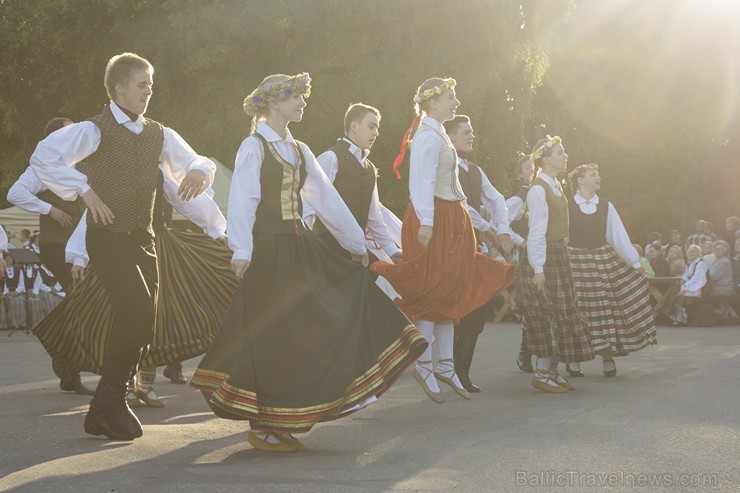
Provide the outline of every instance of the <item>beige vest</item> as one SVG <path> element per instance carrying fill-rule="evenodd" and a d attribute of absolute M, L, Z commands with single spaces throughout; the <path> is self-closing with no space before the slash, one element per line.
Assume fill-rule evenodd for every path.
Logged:
<path fill-rule="evenodd" d="M 438 164 L 436 172 L 435 197 L 448 201 L 461 201 L 466 199 L 459 181 L 458 171 L 457 156 L 455 149 L 445 141 L 445 144 L 440 151 Z M 430 126 L 425 124 L 421 124 L 415 135 L 429 131 L 440 134 Z"/>

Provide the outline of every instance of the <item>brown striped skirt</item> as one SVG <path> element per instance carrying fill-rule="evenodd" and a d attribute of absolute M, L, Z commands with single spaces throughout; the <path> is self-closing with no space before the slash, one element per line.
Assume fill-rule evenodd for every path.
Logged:
<path fill-rule="evenodd" d="M 374 283 L 367 269 L 335 253 L 313 234 L 302 236 L 255 233 L 252 262 L 240 285 L 215 341 L 201 362 L 190 384 L 203 391 L 214 414 L 227 419 L 248 420 L 252 429 L 281 432 L 306 432 L 318 423 L 346 416 L 383 394 L 424 351 L 428 343 L 394 304 Z"/>
<path fill-rule="evenodd" d="M 587 361 L 594 358 L 590 343 L 587 321 L 577 308 L 569 257 L 565 240 L 547 243 L 547 255 L 543 271 L 545 276 L 545 286 L 543 291 L 538 290 L 532 282 L 534 271 L 529 263 L 526 249 L 522 249 L 523 254 L 517 267 L 521 298 L 523 321 L 523 328 L 526 332 L 529 351 L 539 357 L 559 355 L 560 361 L 568 363 Z"/>
<path fill-rule="evenodd" d="M 617 356 L 622 356 L 656 343 L 656 331 L 646 276 L 622 261 L 610 245 L 606 245 L 595 249 L 569 248 L 573 279 L 579 310 L 588 320 L 592 347 L 595 353 L 610 351 Z"/>
<path fill-rule="evenodd" d="M 146 355 L 138 364 L 143 367 L 158 366 L 191 358 L 205 352 L 212 342 L 236 290 L 237 282 L 230 268 L 231 251 L 224 245 L 203 234 L 176 230 L 164 230 L 156 234 L 156 248 L 158 253 L 159 287 L 154 338 Z M 104 351 L 113 323 L 113 312 L 104 290 L 92 267 L 87 267 L 85 280 L 77 283 L 63 301 L 43 320 L 34 328 L 34 332 L 52 358 L 64 362 L 72 370 L 100 373 Z"/>

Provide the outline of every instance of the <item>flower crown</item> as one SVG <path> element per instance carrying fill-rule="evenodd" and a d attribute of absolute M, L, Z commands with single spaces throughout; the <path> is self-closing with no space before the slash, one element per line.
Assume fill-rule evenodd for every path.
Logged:
<path fill-rule="evenodd" d="M 423 101 L 427 100 L 446 91 L 455 87 L 456 83 L 455 79 L 451 78 L 447 78 L 440 83 L 421 92 L 414 96 L 414 102 L 418 104 Z"/>
<path fill-rule="evenodd" d="M 530 156 L 530 157 L 533 162 L 541 158 L 543 154 L 546 150 L 551 148 L 555 145 L 561 143 L 561 137 L 557 136 L 552 137 L 548 136 L 548 140 L 535 149 Z"/>
<path fill-rule="evenodd" d="M 309 97 L 311 93 L 311 79 L 308 73 L 303 73 L 291 77 L 287 80 L 282 82 L 265 82 L 260 85 L 244 99 L 243 106 L 245 113 L 249 116 L 255 115 L 259 109 L 265 107 L 269 101 L 281 101 L 287 99 L 295 94 L 299 94 L 305 97 Z"/>

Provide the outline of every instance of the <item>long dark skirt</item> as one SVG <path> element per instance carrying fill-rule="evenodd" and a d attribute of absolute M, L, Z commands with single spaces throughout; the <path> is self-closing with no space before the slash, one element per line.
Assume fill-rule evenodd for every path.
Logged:
<path fill-rule="evenodd" d="M 426 350 L 427 342 L 406 318 L 372 281 L 365 268 L 336 254 L 314 235 L 300 236 L 257 233 L 254 237 L 254 251 L 251 265 L 241 283 L 214 344 L 204 357 L 190 384 L 210 395 L 209 405 L 217 416 L 229 419 L 250 421 L 252 429 L 286 432 L 306 432 L 318 422 L 333 420 L 346 415 L 388 390 L 406 368 Z"/>
<path fill-rule="evenodd" d="M 617 356 L 622 356 L 656 343 L 656 332 L 646 277 L 642 273 L 622 261 L 611 246 L 606 245 L 595 249 L 569 248 L 574 284 L 578 302 L 579 311 L 588 319 L 592 349 L 598 353 L 609 351 Z"/>
<path fill-rule="evenodd" d="M 154 338 L 148 351 L 139 363 L 141 367 L 159 366 L 172 362 L 185 360 L 204 353 L 212 342 L 238 285 L 230 267 L 231 251 L 225 246 L 202 234 L 175 230 L 163 230 L 156 235 L 160 280 Z M 34 328 L 34 332 L 50 355 L 75 371 L 101 372 L 104 352 L 113 324 L 113 312 L 104 290 L 92 267 L 87 267 L 84 281 L 77 283 L 63 301 L 43 320 Z"/>
<path fill-rule="evenodd" d="M 543 291 L 539 291 L 532 282 L 534 272 L 528 261 L 528 257 L 525 248 L 517 268 L 521 294 L 521 303 L 523 319 L 523 327 L 526 331 L 528 350 L 539 357 L 559 355 L 561 361 L 568 363 L 587 361 L 594 358 L 590 343 L 587 319 L 578 311 L 569 258 L 565 240 L 547 243 L 547 256 L 543 271 L 545 276 L 545 287 Z"/>

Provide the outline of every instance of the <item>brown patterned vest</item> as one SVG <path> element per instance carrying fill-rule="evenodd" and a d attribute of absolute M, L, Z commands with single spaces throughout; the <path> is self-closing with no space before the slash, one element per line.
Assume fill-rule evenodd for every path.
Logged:
<path fill-rule="evenodd" d="M 331 150 L 336 154 L 338 162 L 338 171 L 334 180 L 333 184 L 346 205 L 361 228 L 365 231 L 368 221 L 370 206 L 376 183 L 376 169 L 372 162 L 366 159 L 364 165 L 360 165 L 356 158 L 349 150 L 351 144 L 340 138 Z M 314 226 L 313 231 L 319 235 L 329 233 L 321 221 L 317 219 Z"/>
<path fill-rule="evenodd" d="M 101 114 L 90 119 L 101 131 L 101 139 L 98 150 L 86 159 L 88 170 L 88 181 L 91 187 L 105 204 L 109 207 L 115 217 L 112 224 L 107 226 L 92 221 L 92 215 L 88 215 L 88 228 L 105 228 L 116 233 L 127 232 L 138 229 L 145 230 L 153 235 L 152 219 L 159 173 L 158 164 L 163 144 L 163 126 L 157 122 L 144 117 L 144 130 L 138 134 L 133 133 L 123 125 L 118 123 L 107 105 Z"/>
<path fill-rule="evenodd" d="M 65 228 L 47 214 L 40 215 L 39 222 L 40 234 L 41 232 L 40 243 L 47 244 L 65 245 L 79 222 L 85 209 L 84 201 L 79 197 L 74 201 L 67 201 L 62 199 L 50 190 L 45 190 L 37 194 L 37 198 L 49 204 L 70 216 L 72 220 L 72 226 Z M 83 162 L 76 165 L 77 170 L 86 174 L 86 166 Z"/>

